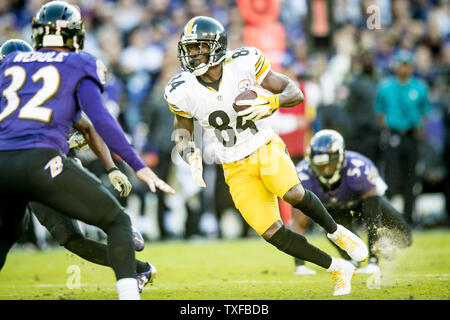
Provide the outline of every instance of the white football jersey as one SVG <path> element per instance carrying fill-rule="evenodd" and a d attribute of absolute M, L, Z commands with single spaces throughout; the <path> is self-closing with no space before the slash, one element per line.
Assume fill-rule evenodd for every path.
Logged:
<path fill-rule="evenodd" d="M 237 95 L 253 86 L 260 85 L 270 69 L 270 63 L 259 49 L 252 47 L 243 47 L 238 49 L 228 51 L 224 60 L 222 78 L 218 91 L 201 84 L 194 75 L 189 72 L 183 72 L 172 78 L 166 86 L 164 96 L 168 103 L 171 111 L 176 114 L 188 118 L 195 118 L 206 131 L 214 139 L 216 148 L 215 152 L 218 159 L 223 163 L 230 163 L 244 158 L 251 154 L 266 143 L 275 134 L 269 123 L 268 118 L 255 121 L 245 121 L 242 117 L 238 117 L 232 105 L 234 100 Z"/>

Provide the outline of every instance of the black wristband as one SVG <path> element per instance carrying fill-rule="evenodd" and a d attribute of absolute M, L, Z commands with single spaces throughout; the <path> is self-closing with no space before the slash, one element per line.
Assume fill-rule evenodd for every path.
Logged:
<path fill-rule="evenodd" d="M 119 170 L 117 167 L 114 167 L 110 168 L 108 171 L 107 169 L 107 174 L 111 173 L 112 171 Z"/>

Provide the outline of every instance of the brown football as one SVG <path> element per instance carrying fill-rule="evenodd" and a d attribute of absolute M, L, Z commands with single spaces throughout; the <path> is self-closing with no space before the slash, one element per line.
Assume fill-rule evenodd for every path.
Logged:
<path fill-rule="evenodd" d="M 250 105 L 239 106 L 235 103 L 240 100 L 251 100 L 256 98 L 257 97 L 257 93 L 251 90 L 245 90 L 236 97 L 233 103 L 233 109 L 237 112 L 244 110 L 250 107 Z"/>

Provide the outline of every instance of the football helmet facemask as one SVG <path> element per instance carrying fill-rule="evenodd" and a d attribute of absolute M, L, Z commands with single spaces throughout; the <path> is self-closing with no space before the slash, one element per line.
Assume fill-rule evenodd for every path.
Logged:
<path fill-rule="evenodd" d="M 32 46 L 25 41 L 20 39 L 11 39 L 6 41 L 1 45 L 0 50 L 0 61 L 4 58 L 9 54 L 16 51 L 21 51 L 28 52 L 33 51 L 33 50 Z"/>
<path fill-rule="evenodd" d="M 345 147 L 344 140 L 341 134 L 334 130 L 325 129 L 318 132 L 314 135 L 307 149 L 306 155 L 306 159 L 313 173 L 319 180 L 321 184 L 328 188 L 340 181 L 341 175 L 341 171 L 343 167 L 345 156 Z"/>
<path fill-rule="evenodd" d="M 220 22 L 212 18 L 204 16 L 199 16 L 191 19 L 185 26 L 179 42 L 178 43 L 178 58 L 184 70 L 190 72 L 196 76 L 200 76 L 206 72 L 209 68 L 209 67 L 217 65 L 222 62 L 225 57 L 227 46 L 227 36 L 224 28 Z M 209 47 L 209 51 L 200 53 L 200 54 L 209 56 L 207 63 L 201 63 L 199 57 L 199 53 L 190 54 L 189 50 L 189 46 L 194 45 L 199 45 L 199 51 L 204 43 Z"/>
<path fill-rule="evenodd" d="M 36 49 L 43 47 L 64 47 L 74 51 L 82 50 L 84 45 L 85 32 L 84 25 L 81 19 L 81 15 L 78 9 L 74 6 L 62 1 L 52 1 L 42 6 L 32 21 L 32 36 Z"/>

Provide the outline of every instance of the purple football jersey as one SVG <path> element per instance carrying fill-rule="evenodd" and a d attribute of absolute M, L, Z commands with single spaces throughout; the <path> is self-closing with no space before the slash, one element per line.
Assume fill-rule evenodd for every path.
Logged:
<path fill-rule="evenodd" d="M 3 94 L 0 105 L 0 150 L 14 150 L 36 148 L 55 148 L 67 154 L 69 148 L 67 140 L 72 126 L 79 118 L 80 108 L 77 104 L 75 93 L 81 80 L 87 78 L 94 80 L 103 92 L 104 76 L 102 66 L 98 60 L 89 54 L 84 52 L 76 53 L 72 52 L 48 50 L 40 50 L 35 52 L 14 52 L 5 57 L 0 66 L 0 89 Z"/>
<path fill-rule="evenodd" d="M 297 166 L 298 175 L 305 189 L 307 189 L 315 193 L 322 202 L 328 208 L 346 208 L 350 209 L 354 208 L 359 204 L 361 197 L 376 186 L 378 195 L 383 195 L 387 187 L 379 175 L 377 168 L 370 159 L 356 152 L 346 150 L 345 155 L 344 164 L 341 173 L 341 180 L 339 186 L 332 191 L 327 191 L 322 188 L 319 181 L 312 172 L 312 170 L 306 160 L 302 160 Z"/>

